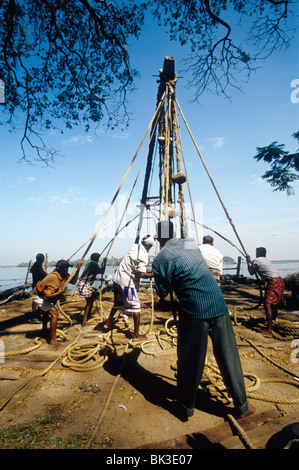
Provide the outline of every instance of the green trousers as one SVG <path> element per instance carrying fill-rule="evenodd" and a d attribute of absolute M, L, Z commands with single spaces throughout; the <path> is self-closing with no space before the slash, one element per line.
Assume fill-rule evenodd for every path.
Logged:
<path fill-rule="evenodd" d="M 207 350 L 208 337 L 209 335 L 212 341 L 214 355 L 221 373 L 226 388 L 233 401 L 234 405 L 241 415 L 248 410 L 248 406 L 243 373 L 231 320 L 228 313 L 222 316 L 211 319 L 193 319 L 181 312 L 178 324 L 178 341 L 177 345 L 178 363 L 177 381 L 178 397 L 178 401 L 183 407 L 189 417 L 193 415 L 196 399 L 196 394 L 202 377 Z"/>

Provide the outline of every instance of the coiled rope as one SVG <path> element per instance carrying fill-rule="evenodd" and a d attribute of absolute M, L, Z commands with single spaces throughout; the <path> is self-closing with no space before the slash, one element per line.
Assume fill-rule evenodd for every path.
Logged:
<path fill-rule="evenodd" d="M 36 337 L 34 340 L 34 345 L 30 347 L 21 350 L 13 351 L 5 351 L 3 354 L 4 357 L 9 357 L 27 354 L 37 349 L 42 346 L 42 342 L 41 337 Z M 56 304 L 56 306 L 58 310 L 69 322 L 69 326 L 73 325 L 72 324 L 72 321 L 68 315 L 64 312 L 61 306 L 59 300 Z M 66 341 L 67 339 L 66 333 L 58 328 L 57 327 L 56 334 L 57 336 L 62 339 Z"/>
<path fill-rule="evenodd" d="M 60 359 L 63 366 L 79 372 L 93 370 L 102 367 L 107 359 L 107 348 L 117 349 L 125 346 L 125 352 L 122 367 L 124 363 L 126 353 L 131 341 L 125 342 L 115 335 L 115 330 L 110 330 L 101 340 L 95 341 L 85 341 L 78 345 L 78 341 L 81 331 L 75 341 L 65 349 L 59 357 L 46 369 L 42 373 L 35 375 L 18 388 L 5 402 L 0 409 L 1 411 L 18 391 L 29 383 L 33 378 L 45 375 Z M 169 318 L 165 323 L 164 328 L 157 333 L 153 339 L 147 340 L 141 343 L 141 348 L 144 354 L 152 354 L 156 356 L 162 354 L 168 354 L 176 346 L 177 336 L 176 326 L 173 319 Z M 273 383 L 285 383 L 298 387 L 299 384 L 290 380 L 269 379 L 261 380 L 253 374 L 243 373 L 251 381 L 250 385 L 246 387 L 247 395 L 250 398 L 273 403 L 288 404 L 295 404 L 299 402 L 299 399 L 285 399 L 278 397 L 269 397 L 261 394 L 257 394 L 256 391 L 262 384 Z M 227 393 L 219 370 L 214 364 L 206 363 L 205 365 L 202 383 L 203 387 L 207 387 L 212 395 L 216 398 L 231 403 L 231 399 Z M 227 417 L 234 427 L 240 439 L 246 448 L 253 448 L 252 444 L 240 426 L 232 415 L 228 414 Z M 110 400 L 117 381 L 120 375 L 120 371 L 111 389 L 104 408 L 93 433 L 86 446 L 89 447 L 103 418 L 106 409 Z M 254 343 L 238 333 L 241 339 L 245 340 L 261 354 L 265 358 L 296 378 L 296 375 L 291 371 L 289 371 L 265 355 Z M 159 346 L 160 350 L 150 351 L 146 348 L 151 343 Z M 29 349 L 14 353 L 6 353 L 8 356 L 23 353 L 30 352 L 33 348 L 27 348 Z M 34 350 L 41 346 L 41 339 L 36 337 Z M 153 322 L 151 319 L 150 332 L 152 328 Z"/>
<path fill-rule="evenodd" d="M 72 347 L 72 345 L 76 343 L 81 335 L 82 331 L 80 330 L 78 335 L 76 339 L 62 351 L 62 352 L 49 366 L 42 371 L 36 374 L 35 374 L 18 387 L 15 391 L 10 394 L 2 404 L 0 407 L 0 411 L 2 411 L 15 395 L 22 389 L 26 386 L 33 380 L 38 377 L 42 377 L 48 373 L 56 363 L 60 361 L 62 357 L 66 354 L 67 350 Z"/>
<path fill-rule="evenodd" d="M 97 341 L 88 341 L 74 346 L 68 349 L 67 354 L 62 360 L 61 363 L 62 365 L 71 369 L 75 371 L 87 371 L 94 370 L 98 368 L 103 366 L 104 362 L 107 360 L 107 356 L 105 355 L 100 356 L 101 344 Z M 92 364 L 86 364 L 90 361 L 92 361 Z"/>

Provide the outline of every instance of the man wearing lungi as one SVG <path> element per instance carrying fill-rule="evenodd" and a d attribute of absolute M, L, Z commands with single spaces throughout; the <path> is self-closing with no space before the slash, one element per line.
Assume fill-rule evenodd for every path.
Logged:
<path fill-rule="evenodd" d="M 146 336 L 139 333 L 141 307 L 138 293 L 141 278 L 146 279 L 153 277 L 153 272 L 151 271 L 147 272 L 148 258 L 148 252 L 155 242 L 152 236 L 147 235 L 142 239 L 141 244 L 133 244 L 123 259 L 118 268 L 113 279 L 114 297 L 114 303 L 108 319 L 104 326 L 105 329 L 111 329 L 113 326 L 113 320 L 115 313 L 119 310 L 128 315 L 133 315 L 134 327 L 133 341 L 137 341 L 146 339 Z"/>
<path fill-rule="evenodd" d="M 272 328 L 272 320 L 276 320 L 278 306 L 283 299 L 284 288 L 285 288 L 283 280 L 275 267 L 266 257 L 266 250 L 264 247 L 256 248 L 256 256 L 251 265 L 248 262 L 248 270 L 251 275 L 258 273 L 264 283 L 265 287 L 264 309 L 265 309 L 267 324 L 267 330 L 262 334 L 266 337 L 273 337 Z"/>
<path fill-rule="evenodd" d="M 99 266 L 98 261 L 99 263 L 100 255 L 99 253 L 93 253 L 90 258 L 91 260 L 86 266 L 79 281 L 78 286 L 78 291 L 81 297 L 85 297 L 86 301 L 82 326 L 86 325 L 88 319 L 90 319 L 95 296 L 96 289 L 92 286 L 98 274 L 103 274 L 104 270 L 104 267 Z"/>

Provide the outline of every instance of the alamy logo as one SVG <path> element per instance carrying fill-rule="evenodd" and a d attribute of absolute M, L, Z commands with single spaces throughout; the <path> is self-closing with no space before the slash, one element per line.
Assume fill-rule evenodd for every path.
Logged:
<path fill-rule="evenodd" d="M 294 339 L 291 343 L 291 348 L 295 348 L 293 352 L 291 354 L 291 362 L 294 363 L 298 363 L 299 361 L 299 339 Z"/>
<path fill-rule="evenodd" d="M 4 81 L 0 79 L 0 104 L 4 104 L 5 102 L 5 86 Z"/>
<path fill-rule="evenodd" d="M 291 92 L 290 98 L 292 103 L 296 104 L 297 103 L 299 102 L 299 79 L 293 79 L 291 83 L 291 88 L 295 88 L 295 90 Z"/>
<path fill-rule="evenodd" d="M 0 364 L 5 362 L 5 346 L 3 341 L 1 339 L 0 341 Z"/>

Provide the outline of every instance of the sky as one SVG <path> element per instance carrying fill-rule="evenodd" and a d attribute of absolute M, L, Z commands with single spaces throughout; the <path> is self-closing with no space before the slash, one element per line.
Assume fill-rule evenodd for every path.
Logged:
<path fill-rule="evenodd" d="M 176 87 L 176 96 L 193 136 L 231 219 L 248 254 L 254 258 L 256 246 L 266 246 L 268 258 L 275 260 L 299 259 L 298 239 L 299 225 L 299 183 L 293 184 L 296 194 L 291 196 L 273 190 L 261 177 L 270 166 L 253 159 L 257 147 L 263 147 L 275 141 L 285 145 L 286 151 L 295 152 L 299 146 L 291 134 L 298 131 L 299 98 L 298 36 L 287 50 L 274 53 L 250 78 L 241 91 L 233 89 L 230 100 L 208 93 L 201 96 L 200 103 L 193 102 L 191 91 L 186 88 L 187 76 L 179 74 L 187 50 L 172 41 L 149 20 L 140 40 L 132 42 L 130 52 L 132 65 L 140 71 L 134 93 L 129 96 L 129 107 L 132 117 L 129 129 L 103 132 L 99 129 L 86 134 L 83 128 L 79 126 L 62 134 L 58 131 L 47 131 L 44 138 L 64 154 L 52 169 L 41 164 L 29 165 L 25 162 L 19 163 L 20 151 L 20 133 L 11 133 L 8 125 L 0 126 L 0 216 L 1 220 L 0 243 L 0 266 L 17 264 L 34 260 L 37 253 L 48 253 L 49 260 L 68 259 L 86 242 L 92 237 L 100 224 L 103 229 L 96 238 L 89 254 L 95 251 L 101 253 L 112 238 L 125 205 L 143 158 L 146 153 L 147 138 L 121 190 L 118 198 L 107 216 L 106 212 L 142 140 L 154 114 L 158 87 L 157 76 L 166 56 L 174 57 L 176 70 L 179 77 Z M 197 221 L 215 230 L 240 248 L 238 241 L 208 177 L 182 120 L 180 120 L 181 133 L 193 203 L 195 207 Z M 133 242 L 136 234 L 137 220 L 122 231 L 113 244 L 110 256 L 122 257 Z M 145 168 L 144 164 L 129 204 L 126 222 L 138 215 Z M 211 232 L 198 225 L 200 241 L 203 235 L 212 234 L 215 246 L 225 255 L 237 259 L 239 253 L 236 248 Z M 155 229 L 153 221 L 147 218 L 143 224 L 141 234 L 153 233 Z M 186 207 L 190 214 L 190 204 L 185 185 Z M 190 225 L 189 235 L 195 237 L 194 226 Z M 81 249 L 73 258 L 79 258 L 85 249 Z"/>

